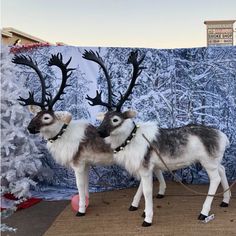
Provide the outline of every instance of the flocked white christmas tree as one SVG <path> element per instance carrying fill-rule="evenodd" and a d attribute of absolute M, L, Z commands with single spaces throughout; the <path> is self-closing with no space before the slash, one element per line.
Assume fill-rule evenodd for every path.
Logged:
<path fill-rule="evenodd" d="M 30 187 L 36 185 L 36 182 L 33 180 L 42 168 L 41 155 L 33 139 L 29 135 L 26 128 L 27 124 L 30 120 L 30 114 L 26 107 L 22 107 L 17 100 L 20 96 L 24 96 L 24 93 L 27 93 L 27 89 L 24 86 L 23 81 L 19 81 L 16 76 L 16 72 L 15 65 L 10 61 L 13 55 L 9 54 L 8 48 L 2 46 L 1 51 L 1 198 L 6 193 L 12 193 L 16 198 L 21 199 L 27 198 L 31 196 L 30 191 Z M 2 217 L 4 217 L 4 212 L 2 212 Z M 19 202 L 15 202 L 16 205 Z M 15 206 L 11 208 L 14 209 Z M 3 231 L 4 227 L 2 227 Z"/>

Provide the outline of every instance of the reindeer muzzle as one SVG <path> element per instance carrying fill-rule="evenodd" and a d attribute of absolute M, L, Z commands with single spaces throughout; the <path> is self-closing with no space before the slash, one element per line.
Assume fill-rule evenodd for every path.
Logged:
<path fill-rule="evenodd" d="M 40 131 L 34 126 L 29 124 L 27 128 L 29 132 L 29 133 L 34 134 L 40 133 Z"/>
<path fill-rule="evenodd" d="M 106 130 L 98 128 L 98 130 L 97 130 L 100 137 L 105 138 L 109 136 L 109 134 Z"/>

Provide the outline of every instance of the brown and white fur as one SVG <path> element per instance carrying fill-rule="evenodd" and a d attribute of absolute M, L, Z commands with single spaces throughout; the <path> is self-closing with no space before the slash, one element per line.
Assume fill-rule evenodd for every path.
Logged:
<path fill-rule="evenodd" d="M 230 144 L 226 135 L 220 131 L 209 127 L 192 125 L 174 129 L 160 129 L 156 123 L 150 122 L 145 123 L 141 123 L 136 134 L 129 144 L 120 151 L 114 154 L 114 159 L 131 173 L 141 179 L 142 190 L 145 198 L 145 218 L 142 226 L 151 226 L 153 216 L 152 183 L 152 172 L 154 168 L 166 170 L 156 153 L 149 145 L 142 135 L 144 134 L 149 141 L 156 147 L 165 161 L 167 166 L 172 170 L 174 170 L 186 167 L 196 162 L 200 162 L 207 172 L 210 180 L 210 184 L 208 194 L 213 195 L 215 194 L 219 184 L 221 182 L 223 189 L 227 190 L 229 186 L 225 173 L 225 170 L 221 163 L 226 147 Z M 110 111 L 105 114 L 103 121 L 98 129 L 99 132 L 102 137 L 107 137 L 112 148 L 116 148 L 123 143 L 125 139 L 129 136 L 134 127 L 132 119 L 137 113 L 130 111 L 122 112 Z M 210 212 L 213 196 L 207 196 L 198 219 L 202 220 L 206 218 Z M 231 194 L 229 190 L 224 193 L 223 201 L 221 205 L 223 207 L 228 206 Z M 138 207 L 141 195 L 137 193 L 134 198 L 131 206 Z"/>
<path fill-rule="evenodd" d="M 78 191 L 80 195 L 78 216 L 83 216 L 86 210 L 85 203 L 86 196 L 89 196 L 88 170 L 90 165 L 94 165 L 98 164 L 107 165 L 114 164 L 113 153 L 110 147 L 110 144 L 106 144 L 103 138 L 100 137 L 95 127 L 90 124 L 86 121 L 80 120 L 72 120 L 72 115 L 68 112 L 57 112 L 45 110 L 41 111 L 40 107 L 34 106 L 29 106 L 31 112 L 36 115 L 31 121 L 28 127 L 29 132 L 34 134 L 39 133 L 46 140 L 56 136 L 60 131 L 64 124 L 68 125 L 64 133 L 56 140 L 52 142 L 47 141 L 47 146 L 49 150 L 56 162 L 64 166 L 69 166 L 74 170 L 75 174 Z M 160 170 L 156 170 L 155 173 L 160 183 L 159 191 L 157 196 L 162 197 L 164 194 L 166 186 L 164 178 Z M 142 197 L 142 188 L 139 186 L 136 196 Z"/>

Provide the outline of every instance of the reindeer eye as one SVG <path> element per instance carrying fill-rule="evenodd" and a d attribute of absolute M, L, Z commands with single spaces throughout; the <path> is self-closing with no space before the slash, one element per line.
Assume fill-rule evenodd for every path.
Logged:
<path fill-rule="evenodd" d="M 44 117 L 44 120 L 48 120 L 50 118 L 48 117 Z"/>
<path fill-rule="evenodd" d="M 119 121 L 116 117 L 115 119 L 114 117 L 113 122 L 118 122 Z"/>

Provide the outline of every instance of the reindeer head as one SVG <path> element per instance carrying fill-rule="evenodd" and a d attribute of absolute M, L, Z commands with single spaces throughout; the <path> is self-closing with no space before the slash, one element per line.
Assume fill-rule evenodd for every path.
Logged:
<path fill-rule="evenodd" d="M 58 100 L 62 100 L 61 95 L 65 94 L 64 89 L 68 86 L 67 81 L 72 73 L 73 68 L 67 68 L 71 60 L 71 57 L 67 63 L 63 63 L 62 54 L 58 54 L 56 55 L 52 55 L 48 62 L 48 66 L 58 66 L 62 73 L 62 81 L 59 89 L 57 93 L 54 97 L 46 89 L 45 78 L 38 67 L 36 62 L 34 62 L 30 56 L 28 57 L 22 55 L 16 56 L 12 59 L 13 63 L 27 66 L 34 70 L 37 74 L 40 80 L 42 91 L 41 97 L 41 101 L 35 101 L 34 92 L 29 92 L 29 97 L 25 99 L 26 98 L 19 97 L 20 104 L 23 106 L 29 106 L 29 109 L 35 116 L 28 125 L 28 129 L 31 134 L 41 133 L 48 137 L 53 136 L 63 124 L 67 124 L 71 121 L 72 117 L 69 112 L 57 112 L 53 111 L 53 107 Z"/>
<path fill-rule="evenodd" d="M 133 65 L 133 71 L 130 84 L 125 93 L 123 94 L 119 92 L 120 97 L 116 104 L 115 103 L 113 97 L 114 93 L 112 91 L 111 81 L 111 77 L 108 72 L 101 57 L 100 57 L 98 53 L 94 53 L 93 51 L 84 51 L 83 58 L 93 61 L 100 65 L 105 75 L 108 87 L 108 101 L 106 102 L 102 101 L 102 92 L 96 91 L 96 97 L 94 98 L 87 96 L 86 99 L 90 101 L 90 106 L 100 105 L 105 106 L 109 111 L 99 116 L 98 115 L 98 119 L 103 121 L 99 127 L 98 126 L 98 131 L 101 137 L 106 137 L 112 134 L 117 134 L 115 133 L 121 132 L 125 129 L 130 121 L 130 119 L 136 116 L 136 112 L 129 110 L 121 113 L 121 108 L 132 92 L 133 88 L 138 84 L 135 84 L 138 77 L 142 71 L 145 67 L 140 66 L 144 59 L 144 54 L 138 61 L 138 51 L 134 51 L 130 53 L 127 63 Z"/>
<path fill-rule="evenodd" d="M 128 111 L 122 112 L 112 111 L 108 111 L 107 113 L 99 114 L 101 115 L 97 116 L 97 119 L 102 121 L 102 122 L 98 128 L 98 132 L 100 135 L 100 136 L 104 138 L 109 136 L 112 135 L 118 135 L 124 133 L 127 127 L 128 124 L 129 126 L 129 119 L 131 119 L 135 117 L 137 112 L 129 110 Z"/>
<path fill-rule="evenodd" d="M 33 134 L 42 133 L 45 137 L 49 138 L 54 137 L 64 124 L 68 125 L 71 121 L 72 117 L 71 113 L 64 111 L 41 110 L 37 111 L 39 112 L 34 112 L 36 111 L 30 107 L 30 110 L 35 116 L 30 122 L 27 128 L 30 133 Z"/>

